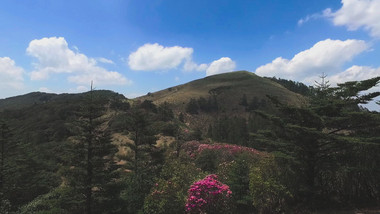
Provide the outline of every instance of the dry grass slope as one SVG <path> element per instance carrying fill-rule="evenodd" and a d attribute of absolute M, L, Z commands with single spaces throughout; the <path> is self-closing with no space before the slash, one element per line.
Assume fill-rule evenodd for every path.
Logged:
<path fill-rule="evenodd" d="M 264 98 L 268 95 L 278 97 L 279 100 L 284 103 L 298 106 L 304 104 L 307 100 L 302 96 L 286 89 L 282 86 L 270 80 L 258 76 L 251 72 L 245 71 L 237 71 L 211 76 L 205 78 L 196 80 L 191 82 L 166 89 L 140 97 L 135 99 L 136 101 L 151 100 L 156 104 L 160 104 L 164 102 L 167 102 L 174 105 L 176 110 L 183 111 L 186 105 L 191 98 L 197 98 L 202 97 L 206 98 L 210 96 L 210 92 L 214 92 L 218 94 L 217 97 L 218 101 L 227 111 L 237 107 L 240 100 L 244 94 L 250 99 L 256 97 L 260 99 Z"/>

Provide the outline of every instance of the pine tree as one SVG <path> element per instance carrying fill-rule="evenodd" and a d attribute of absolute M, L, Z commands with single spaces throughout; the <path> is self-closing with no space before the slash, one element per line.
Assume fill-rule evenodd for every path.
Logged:
<path fill-rule="evenodd" d="M 151 118 L 153 118 L 153 112 L 150 112 L 145 109 L 141 109 L 134 107 L 129 112 L 127 123 L 127 129 L 129 132 L 129 138 L 134 142 L 128 145 L 132 153 L 128 159 L 127 168 L 130 172 L 127 176 L 125 181 L 126 187 L 122 194 L 123 199 L 126 201 L 126 213 L 137 213 L 143 206 L 145 196 L 150 190 L 153 184 L 154 177 L 159 174 L 160 169 L 163 159 L 161 150 L 155 146 L 156 142 L 155 131 L 152 126 Z"/>
<path fill-rule="evenodd" d="M 377 168 L 380 163 L 378 156 L 380 149 L 380 136 L 380 115 L 376 112 L 362 111 L 358 105 L 366 103 L 379 96 L 380 92 L 362 93 L 379 84 L 380 76 L 366 81 L 356 81 L 344 83 L 332 88 L 327 87 L 325 80 L 308 106 L 299 107 L 289 106 L 277 103 L 281 114 L 279 117 L 261 114 L 272 121 L 271 133 L 264 135 L 256 134 L 254 140 L 265 142 L 267 150 L 283 153 L 277 158 L 282 159 L 281 163 L 288 163 L 284 168 L 290 167 L 295 173 L 287 185 L 292 186 L 299 198 L 308 201 L 312 205 L 318 201 L 329 200 L 328 196 L 335 195 L 342 203 L 346 202 L 363 200 L 369 202 L 378 200 L 380 196 L 380 185 L 375 181 L 380 179 L 380 173 Z"/>
<path fill-rule="evenodd" d="M 67 144 L 66 161 L 61 173 L 64 178 L 64 184 L 69 193 L 72 197 L 72 201 L 66 201 L 67 207 L 64 208 L 73 213 L 101 213 L 110 211 L 110 204 L 114 204 L 118 199 L 119 192 L 112 190 L 118 177 L 117 166 L 113 157 L 117 150 L 112 143 L 111 135 L 107 130 L 106 125 L 100 116 L 102 115 L 104 107 L 99 105 L 95 92 L 91 86 L 91 91 L 87 93 L 87 104 L 83 107 L 83 111 L 79 113 L 80 118 L 77 124 L 73 127 L 77 133 Z"/>

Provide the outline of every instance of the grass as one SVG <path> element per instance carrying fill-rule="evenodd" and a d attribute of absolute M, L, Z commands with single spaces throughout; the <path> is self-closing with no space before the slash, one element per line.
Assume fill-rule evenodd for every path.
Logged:
<path fill-rule="evenodd" d="M 245 71 L 238 71 L 210 76 L 205 78 L 196 80 L 191 82 L 166 89 L 137 98 L 134 100 L 151 100 L 157 104 L 167 102 L 176 106 L 177 110 L 183 111 L 190 98 L 209 97 L 211 91 L 217 92 L 218 102 L 228 110 L 233 111 L 232 106 L 238 106 L 240 100 L 243 96 L 245 94 L 249 100 L 255 97 L 262 99 L 266 99 L 266 95 L 276 96 L 283 103 L 300 106 L 305 102 L 305 98 L 298 94 L 292 92 L 286 89 L 282 86 L 268 79 L 263 78 L 256 75 L 251 72 Z"/>

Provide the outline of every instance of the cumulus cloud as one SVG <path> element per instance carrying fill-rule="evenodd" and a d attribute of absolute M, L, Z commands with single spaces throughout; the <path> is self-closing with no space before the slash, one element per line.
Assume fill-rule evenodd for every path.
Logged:
<path fill-rule="evenodd" d="M 114 71 L 109 71 L 106 69 L 97 65 L 97 60 L 93 58 L 90 58 L 83 54 L 72 50 L 68 46 L 68 44 L 63 37 L 49 37 L 31 41 L 26 51 L 28 55 L 29 55 L 37 59 L 34 65 L 34 69 L 30 74 L 31 80 L 41 80 L 48 79 L 51 74 L 62 73 L 67 73 L 71 75 L 68 78 L 69 81 L 79 84 L 87 83 L 93 80 L 96 85 L 110 85 L 114 84 L 119 85 L 124 85 L 131 82 L 121 74 Z"/>
<path fill-rule="evenodd" d="M 351 67 L 342 72 L 335 74 L 328 78 L 330 82 L 334 85 L 338 83 L 343 83 L 349 81 L 359 81 L 368 79 L 380 76 L 380 66 L 379 68 L 375 68 L 367 66 L 359 66 L 355 65 Z"/>
<path fill-rule="evenodd" d="M 128 63 L 129 67 L 133 70 L 147 71 L 164 70 L 172 69 L 177 67 L 184 62 L 188 62 L 187 67 L 189 69 L 194 69 L 195 63 L 193 65 L 191 62 L 191 57 L 194 49 L 190 48 L 177 46 L 169 47 L 165 47 L 156 43 L 154 44 L 149 44 L 149 43 L 140 47 L 134 52 L 129 55 Z"/>
<path fill-rule="evenodd" d="M 15 89 L 17 90 L 22 89 L 24 85 L 23 82 L 23 76 L 24 72 L 23 68 L 16 66 L 16 63 L 11 58 L 7 57 L 0 57 L 0 89 L 3 90 Z"/>
<path fill-rule="evenodd" d="M 207 67 L 206 74 L 208 76 L 223 73 L 229 72 L 233 71 L 236 67 L 236 63 L 228 57 L 223 57 L 219 59 L 212 62 L 208 68 Z"/>
<path fill-rule="evenodd" d="M 317 43 L 312 47 L 295 55 L 291 60 L 280 57 L 267 64 L 259 67 L 256 70 L 256 74 L 263 76 L 273 77 L 272 76 L 300 81 L 304 81 L 308 82 L 308 79 L 326 71 L 333 72 L 335 73 L 340 71 L 340 67 L 345 63 L 350 61 L 351 59 L 369 48 L 369 45 L 365 41 L 359 40 L 344 40 L 346 41 L 326 39 Z"/>
<path fill-rule="evenodd" d="M 175 69 L 183 65 L 183 71 L 206 71 L 207 76 L 215 74 L 233 71 L 235 69 L 236 65 L 234 61 L 227 57 L 223 57 L 208 64 L 204 63 L 200 64 L 195 63 L 192 59 L 193 50 L 192 48 L 176 46 L 170 47 L 165 47 L 156 43 L 154 44 L 149 44 L 149 43 L 140 47 L 134 52 L 129 55 L 128 62 L 129 67 L 133 70 L 148 71 L 167 70 L 171 69 Z"/>
<path fill-rule="evenodd" d="M 331 19 L 336 26 L 346 26 L 349 30 L 353 31 L 362 28 L 368 31 L 372 37 L 380 37 L 380 2 L 379 0 L 342 0 L 342 6 L 338 11 L 334 12 L 330 9 L 325 10 L 324 16 Z"/>

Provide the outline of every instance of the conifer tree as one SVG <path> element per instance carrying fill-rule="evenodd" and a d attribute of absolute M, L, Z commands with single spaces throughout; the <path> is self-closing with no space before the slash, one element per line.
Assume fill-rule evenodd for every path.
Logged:
<path fill-rule="evenodd" d="M 162 154 L 160 149 L 155 146 L 156 142 L 155 131 L 152 126 L 152 120 L 154 112 L 136 107 L 133 107 L 128 114 L 127 129 L 129 132 L 129 136 L 133 143 L 128 145 L 133 154 L 128 158 L 127 169 L 130 173 L 126 177 L 126 188 L 121 195 L 126 202 L 126 213 L 136 213 L 143 207 L 144 199 L 152 186 L 154 177 L 159 174 L 159 172 L 162 160 Z"/>
<path fill-rule="evenodd" d="M 367 103 L 380 94 L 379 92 L 362 93 L 379 84 L 380 76 L 367 80 L 344 83 L 332 88 L 327 87 L 325 80 L 311 101 L 309 106 L 297 107 L 284 105 L 277 102 L 281 113 L 280 117 L 268 115 L 261 113 L 262 116 L 271 120 L 273 125 L 272 131 L 260 137 L 256 134 L 254 141 L 264 141 L 268 151 L 281 152 L 281 164 L 288 163 L 292 169 L 296 173 L 289 180 L 288 186 L 293 188 L 300 200 L 304 199 L 312 204 L 322 200 L 329 200 L 328 196 L 335 195 L 341 203 L 352 201 L 366 200 L 367 202 L 378 200 L 380 196 L 379 185 L 376 181 L 380 179 L 380 174 L 376 166 L 380 165 L 378 154 L 380 150 L 379 138 L 380 128 L 380 115 L 376 112 L 362 111 L 358 105 Z"/>
<path fill-rule="evenodd" d="M 111 136 L 107 129 L 106 125 L 100 116 L 102 115 L 104 107 L 97 102 L 95 92 L 92 88 L 87 94 L 87 103 L 82 112 L 79 112 L 79 118 L 78 123 L 74 128 L 77 133 L 68 144 L 66 155 L 66 162 L 61 172 L 65 180 L 65 187 L 68 189 L 73 201 L 65 202 L 69 205 L 66 208 L 72 213 L 102 213 L 111 211 L 111 205 L 116 203 L 119 193 L 111 188 L 113 188 L 118 177 L 117 166 L 114 159 L 114 155 L 117 149 L 112 144 Z"/>

